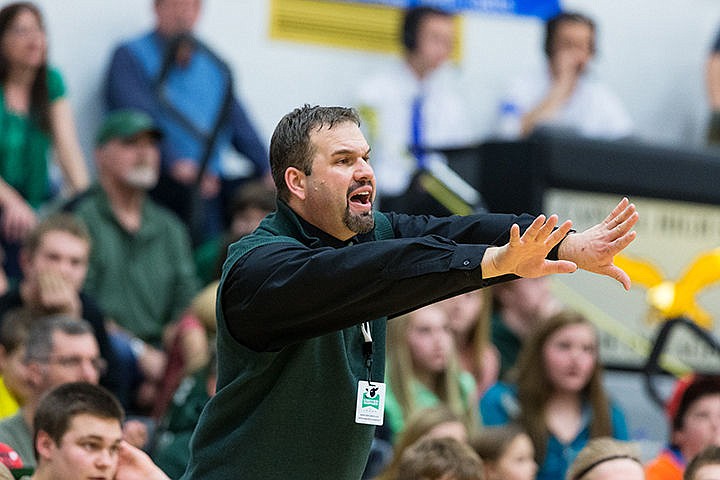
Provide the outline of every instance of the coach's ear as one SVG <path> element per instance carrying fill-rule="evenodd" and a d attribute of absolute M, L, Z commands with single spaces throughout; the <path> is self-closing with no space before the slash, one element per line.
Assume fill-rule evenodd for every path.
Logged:
<path fill-rule="evenodd" d="M 306 190 L 308 187 L 307 177 L 304 172 L 294 167 L 289 167 L 285 170 L 285 174 L 284 178 L 290 194 L 295 196 L 301 200 L 305 200 L 306 196 Z"/>

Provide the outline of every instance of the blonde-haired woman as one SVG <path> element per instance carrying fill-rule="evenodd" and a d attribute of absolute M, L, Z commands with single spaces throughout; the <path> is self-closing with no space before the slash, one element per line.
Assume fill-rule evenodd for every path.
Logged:
<path fill-rule="evenodd" d="M 472 375 L 460 369 L 456 355 L 452 333 L 449 327 L 449 319 L 444 309 L 435 303 L 388 322 L 388 354 L 387 377 L 388 389 L 385 407 L 386 422 L 393 437 L 402 431 L 408 418 L 417 410 L 442 404 L 461 418 L 469 426 L 473 426 L 476 418 L 473 397 L 476 386 Z"/>
<path fill-rule="evenodd" d="M 602 370 L 598 360 L 598 341 L 594 326 L 583 316 L 575 312 L 563 311 L 540 323 L 525 341 L 514 373 L 515 385 L 498 383 L 489 390 L 481 400 L 480 406 L 483 422 L 487 425 L 500 425 L 516 419 L 531 437 L 536 451 L 536 459 L 540 467 L 537 480 L 554 480 L 564 478 L 567 468 L 591 438 L 607 436 L 622 440 L 629 439 L 625 418 L 619 407 L 609 401 L 602 383 Z"/>
<path fill-rule="evenodd" d="M 477 400 L 491 386 L 498 380 L 500 365 L 499 352 L 490 340 L 492 303 L 491 288 L 486 288 L 475 291 L 468 292 L 445 300 L 439 303 L 448 312 L 450 328 L 453 334 L 461 368 L 472 374 L 477 384 L 476 395 Z"/>

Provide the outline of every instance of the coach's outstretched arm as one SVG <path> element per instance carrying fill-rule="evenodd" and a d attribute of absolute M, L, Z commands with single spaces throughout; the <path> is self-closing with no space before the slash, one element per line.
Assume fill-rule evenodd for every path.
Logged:
<path fill-rule="evenodd" d="M 634 205 L 629 202 L 627 198 L 623 198 L 608 216 L 600 223 L 582 232 L 568 235 L 573 223 L 568 220 L 557 228 L 558 219 L 556 215 L 546 218 L 541 214 L 521 236 L 517 225 L 512 225 L 509 243 L 501 247 L 488 248 L 482 261 L 483 276 L 487 278 L 507 274 L 514 274 L 524 277 L 537 277 L 557 273 L 570 273 L 579 268 L 613 278 L 620 282 L 626 290 L 630 288 L 630 278 L 624 271 L 613 264 L 613 258 L 635 239 L 637 233 L 632 229 L 639 218 Z M 546 259 L 547 253 L 561 240 L 557 261 Z"/>

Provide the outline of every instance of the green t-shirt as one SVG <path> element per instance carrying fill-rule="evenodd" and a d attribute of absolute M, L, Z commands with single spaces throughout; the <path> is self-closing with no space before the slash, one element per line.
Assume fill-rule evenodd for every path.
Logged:
<path fill-rule="evenodd" d="M 404 429 L 406 419 L 401 406 L 394 394 L 391 383 L 388 379 L 387 386 L 385 404 L 385 410 L 386 422 L 393 434 L 394 438 Z M 438 396 L 419 381 L 413 381 L 411 386 L 415 404 L 418 409 L 422 409 L 434 407 L 442 403 Z M 466 409 L 474 407 L 469 403 L 476 388 L 476 383 L 473 376 L 469 372 L 461 371 L 457 379 L 459 390 Z"/>
<path fill-rule="evenodd" d="M 48 160 L 51 143 L 51 134 L 41 129 L 37 121 L 29 115 L 11 111 L 5 106 L 4 91 L 0 88 L 0 157 L 0 175 L 5 181 L 19 192 L 32 207 L 37 208 L 50 197 L 50 192 L 48 176 Z M 65 96 L 65 86 L 59 72 L 54 69 L 48 69 L 48 89 L 49 99 L 51 103 Z"/>

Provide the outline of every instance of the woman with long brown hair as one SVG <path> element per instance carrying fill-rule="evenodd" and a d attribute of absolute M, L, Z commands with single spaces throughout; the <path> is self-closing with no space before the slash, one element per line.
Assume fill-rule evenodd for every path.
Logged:
<path fill-rule="evenodd" d="M 537 461 L 540 466 L 537 480 L 561 479 L 577 454 L 592 437 L 609 436 L 622 440 L 629 439 L 624 415 L 617 405 L 609 401 L 602 382 L 602 368 L 598 359 L 598 341 L 594 326 L 583 316 L 575 312 L 563 311 L 540 323 L 524 343 L 514 374 L 515 384 L 497 383 L 481 398 L 480 407 L 483 422 L 487 425 L 500 425 L 516 419 L 531 437 L 535 448 Z"/>
<path fill-rule="evenodd" d="M 47 64 L 47 39 L 41 11 L 31 2 L 17 2 L 6 5 L 0 11 L 0 236 L 6 250 L 7 262 L 12 262 L 15 254 L 14 248 L 37 223 L 37 209 L 52 197 L 48 166 L 51 150 L 63 174 L 66 186 L 70 192 L 77 192 L 87 187 L 89 179 L 85 162 L 77 137 L 72 113 L 65 95 L 65 87 L 60 73 Z M 19 274 L 13 262 L 5 266 L 10 277 Z"/>

